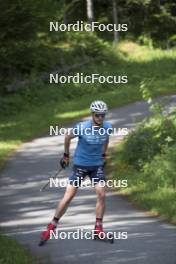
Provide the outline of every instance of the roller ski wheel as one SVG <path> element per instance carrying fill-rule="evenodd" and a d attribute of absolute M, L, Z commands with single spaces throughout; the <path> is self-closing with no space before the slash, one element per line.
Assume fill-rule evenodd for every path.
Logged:
<path fill-rule="evenodd" d="M 114 240 L 113 233 L 108 232 L 108 233 L 103 231 L 103 229 L 101 228 L 96 228 L 94 231 L 94 240 L 98 240 L 111 243 L 112 245 L 114 242 Z"/>
<path fill-rule="evenodd" d="M 46 243 L 50 238 L 50 231 L 54 231 L 56 227 L 54 224 L 50 223 L 49 225 L 48 223 L 47 229 L 48 230 L 46 230 L 41 233 L 41 237 L 40 241 L 38 245 L 41 246 L 45 245 Z"/>

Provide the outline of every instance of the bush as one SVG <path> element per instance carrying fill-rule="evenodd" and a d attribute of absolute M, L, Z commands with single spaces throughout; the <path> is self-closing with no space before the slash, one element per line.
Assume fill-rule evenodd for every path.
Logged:
<path fill-rule="evenodd" d="M 156 155 L 152 161 L 144 166 L 144 177 L 148 179 L 150 184 L 150 191 L 154 188 L 162 187 L 167 188 L 169 187 L 176 188 L 176 144 L 169 148 L 166 147 L 164 153 L 160 154 L 161 155 Z"/>
<path fill-rule="evenodd" d="M 113 176 L 117 179 L 126 179 L 128 182 L 128 187 L 122 190 L 122 187 L 120 192 L 130 194 L 130 199 L 134 202 L 140 205 L 145 209 L 149 209 L 153 212 L 163 216 L 174 223 L 176 223 L 176 210 L 174 201 L 176 200 L 176 191 L 175 193 L 176 185 L 176 109 L 165 115 L 160 115 L 156 112 L 153 116 L 146 120 L 122 142 L 118 145 L 112 158 L 113 164 Z"/>
<path fill-rule="evenodd" d="M 168 43 L 169 41 L 169 46 L 171 47 L 175 47 L 176 45 L 176 34 L 174 35 L 173 35 L 170 37 Z"/>
<path fill-rule="evenodd" d="M 140 45 L 144 45 L 150 48 L 153 48 L 153 43 L 151 38 L 145 35 L 141 35 L 138 39 L 138 41 Z"/>
<path fill-rule="evenodd" d="M 172 146 L 176 141 L 176 110 L 173 110 L 172 112 L 164 116 L 163 114 L 155 114 L 150 118 L 143 121 L 137 128 L 137 129 L 129 134 L 124 143 L 123 157 L 126 162 L 134 166 L 139 169 L 143 167 L 146 162 L 150 162 L 156 154 L 161 153 L 164 148 L 168 146 Z"/>

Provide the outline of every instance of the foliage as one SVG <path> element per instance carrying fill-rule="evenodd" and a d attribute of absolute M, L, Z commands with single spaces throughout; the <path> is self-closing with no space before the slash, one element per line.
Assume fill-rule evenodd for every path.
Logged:
<path fill-rule="evenodd" d="M 120 145 L 118 145 L 113 154 L 113 165 L 111 169 L 113 170 L 113 177 L 121 180 L 125 179 L 128 183 L 128 187 L 120 190 L 121 193 L 130 195 L 129 197 L 134 203 L 139 205 L 144 209 L 150 210 L 154 215 L 158 214 L 162 216 L 166 219 L 171 221 L 176 224 L 176 190 L 176 159 L 175 161 L 176 153 L 176 144 L 170 147 L 166 147 L 161 154 L 156 154 L 151 162 L 145 163 L 143 167 L 139 170 L 135 169 L 133 165 L 130 165 L 124 161 L 123 156 L 123 143 Z"/>
<path fill-rule="evenodd" d="M 53 18 L 55 14 L 54 7 L 56 2 L 51 0 L 37 1 L 37 2 L 32 0 L 16 1 L 9 0 L 5 1 L 0 1 L 1 5 L 0 14 L 1 19 L 0 26 L 1 33 L 0 40 L 0 80 L 2 84 L 12 83 L 16 79 L 22 80 L 24 76 L 31 73 L 32 69 L 34 69 L 39 60 L 43 57 L 46 57 L 45 61 L 49 58 L 47 57 L 48 52 L 38 37 L 37 33 L 46 28 L 47 31 L 49 16 L 49 12 L 53 12 Z M 39 69 L 42 70 L 42 61 Z M 3 91 L 3 86 L 1 86 L 0 90 Z M 42 57 L 41 55 L 40 51 L 42 51 Z"/>
<path fill-rule="evenodd" d="M 149 189 L 151 190 L 162 187 L 163 188 L 167 188 L 169 187 L 176 188 L 176 144 L 171 147 L 165 147 L 163 153 L 161 154 L 157 154 L 154 158 L 150 163 L 146 163 L 143 168 L 143 177 L 148 179 L 149 183 Z"/>
<path fill-rule="evenodd" d="M 31 73 L 29 81 L 15 93 L 5 95 L 0 98 L 0 120 L 12 119 L 17 115 L 23 113 L 27 113 L 34 109 L 46 104 L 49 103 L 51 106 L 60 102 L 65 102 L 72 99 L 77 101 L 77 98 L 86 94 L 94 94 L 103 95 L 104 93 L 114 91 L 114 92 L 118 98 L 117 104 L 121 101 L 123 102 L 141 98 L 139 92 L 139 88 L 142 90 L 143 80 L 147 80 L 147 87 L 150 86 L 150 97 L 159 94 L 170 93 L 174 93 L 175 89 L 174 80 L 174 60 L 176 56 L 176 51 L 164 51 L 157 49 L 149 49 L 131 42 L 124 42 L 119 45 L 117 49 L 112 50 L 112 49 L 108 42 L 103 41 L 95 35 L 89 36 L 83 33 L 82 35 L 76 34 L 73 41 L 70 35 L 70 41 L 67 45 L 63 42 L 60 44 L 59 49 L 66 64 L 72 65 L 72 63 L 80 63 L 82 59 L 82 55 L 81 46 L 84 50 L 87 58 L 92 59 L 97 52 L 97 57 L 84 66 L 80 67 L 79 71 L 86 75 L 97 73 L 101 75 L 127 75 L 130 83 L 115 85 L 94 83 L 94 86 L 86 84 L 69 84 L 65 85 L 57 84 L 48 85 L 47 81 L 42 81 L 35 72 Z M 52 64 L 55 59 L 54 52 L 51 60 L 48 59 L 54 70 L 54 65 Z M 148 76 L 154 76 L 154 81 L 149 81 Z M 77 71 L 75 70 L 69 72 L 70 75 L 74 75 Z M 46 70 L 47 65 L 43 64 L 43 70 Z M 80 40 L 80 39 L 84 39 L 84 47 Z M 78 44 L 79 50 L 77 52 L 77 42 L 82 44 Z M 94 43 L 94 48 L 92 48 L 91 43 Z M 58 70 L 62 66 L 58 64 Z M 146 92 L 143 90 L 143 97 Z M 167 72 L 165 69 L 167 66 Z"/>
<path fill-rule="evenodd" d="M 133 164 L 137 168 L 141 168 L 146 162 L 150 162 L 157 153 L 161 153 L 165 146 L 170 146 L 176 142 L 176 118 L 175 120 L 176 110 L 166 116 L 156 114 L 152 117 L 143 121 L 137 128 L 137 129 L 129 134 L 125 141 L 124 146 L 124 158 L 128 164 Z"/>
<path fill-rule="evenodd" d="M 127 74 L 130 81 L 124 87 L 123 84 L 115 85 L 94 83 L 94 86 L 83 84 L 71 84 L 63 85 L 57 84 L 49 85 L 45 82 L 41 81 L 36 74 L 32 74 L 30 82 L 26 85 L 25 89 L 21 89 L 13 94 L 9 94 L 0 98 L 0 164 L 6 158 L 9 153 L 17 147 L 20 143 L 44 133 L 48 130 L 49 125 L 62 124 L 69 121 L 74 118 L 78 118 L 88 113 L 87 110 L 91 101 L 98 98 L 106 101 L 110 107 L 116 107 L 134 101 L 142 99 L 139 90 L 139 83 L 144 79 L 151 75 L 155 76 L 155 82 L 152 84 L 150 92 L 152 96 L 171 93 L 175 92 L 174 77 L 174 59 L 176 55 L 175 51 L 164 51 L 157 49 L 152 49 L 129 42 L 121 43 L 117 48 L 112 49 L 109 44 L 100 40 L 102 55 L 100 53 L 98 59 L 80 68 L 79 71 L 86 75 L 94 72 L 106 75 L 116 75 L 118 70 L 118 74 L 125 75 Z M 67 60 L 71 62 L 74 60 L 80 61 L 81 54 L 76 58 L 74 55 L 74 47 L 71 53 L 67 55 Z M 61 115 L 66 111 L 68 116 L 61 119 Z M 86 51 L 91 53 L 91 49 Z M 74 74 L 74 71 L 68 74 Z M 167 66 L 167 72 L 165 69 Z"/>
<path fill-rule="evenodd" d="M 150 107 L 152 113 L 150 117 L 146 119 L 133 131 L 126 138 L 114 151 L 112 158 L 113 164 L 114 177 L 128 180 L 128 186 L 125 190 L 121 190 L 122 193 L 130 194 L 130 199 L 144 208 L 149 209 L 156 214 L 160 214 L 174 223 L 176 223 L 176 204 L 173 202 L 176 198 L 176 194 L 175 190 L 176 186 L 176 108 L 174 108 L 169 111 L 157 103 L 153 103 Z M 148 101 L 150 98 L 150 104 L 152 101 L 150 92 L 147 88 L 147 83 L 146 80 L 141 83 L 141 88 L 144 98 Z"/>
<path fill-rule="evenodd" d="M 5 91 L 5 86 L 17 80 L 22 80 L 30 75 L 34 71 L 39 74 L 44 71 L 50 71 L 60 62 L 67 52 L 59 49 L 59 45 L 65 40 L 67 44 L 71 39 L 74 43 L 74 35 L 77 40 L 80 35 L 80 41 L 75 49 L 75 53 L 85 49 L 86 41 L 88 45 L 89 34 L 86 33 L 87 37 L 71 32 L 67 34 L 59 32 L 49 33 L 49 21 L 54 21 L 72 23 L 80 20 L 87 21 L 86 10 L 86 1 L 80 0 L 75 0 L 69 1 L 65 0 L 40 0 L 36 1 L 32 0 L 16 1 L 9 0 L 5 1 L 0 0 L 1 6 L 0 15 L 1 19 L 0 26 L 1 33 L 0 40 L 0 80 L 2 84 L 0 88 L 0 92 Z M 176 24 L 176 4 L 169 0 L 159 1 L 147 0 L 143 1 L 139 0 L 118 0 L 118 17 L 119 23 L 126 23 L 130 26 L 128 32 L 122 34 L 119 36 L 129 37 L 135 39 L 139 39 L 140 43 L 145 44 L 151 47 L 154 45 L 159 45 L 165 48 L 171 47 L 175 45 L 174 37 Z M 104 23 L 112 23 L 112 1 L 94 1 L 95 16 L 95 20 Z M 88 50 L 91 51 L 91 55 L 96 56 L 101 52 L 91 39 Z M 97 32 L 98 36 L 104 39 L 112 40 L 113 32 Z M 41 36 L 45 36 L 43 39 Z"/>

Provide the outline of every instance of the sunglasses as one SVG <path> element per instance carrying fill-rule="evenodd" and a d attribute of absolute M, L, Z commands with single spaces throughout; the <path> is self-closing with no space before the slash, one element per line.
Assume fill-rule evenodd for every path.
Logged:
<path fill-rule="evenodd" d="M 105 118 L 105 114 L 101 114 L 95 113 L 95 117 L 97 118 L 102 117 L 100 118 Z"/>

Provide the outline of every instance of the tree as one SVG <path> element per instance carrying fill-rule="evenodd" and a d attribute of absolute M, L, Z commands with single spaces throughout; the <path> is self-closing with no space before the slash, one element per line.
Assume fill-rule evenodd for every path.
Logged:
<path fill-rule="evenodd" d="M 94 15 L 93 4 L 93 0 L 87 0 L 87 18 L 89 23 L 92 23 L 94 20 Z"/>
<path fill-rule="evenodd" d="M 116 0 L 112 0 L 113 10 L 113 18 L 114 24 L 116 24 L 117 26 L 118 22 L 118 18 L 117 5 Z M 117 44 L 119 41 L 119 32 L 118 31 L 114 31 L 114 44 Z"/>

